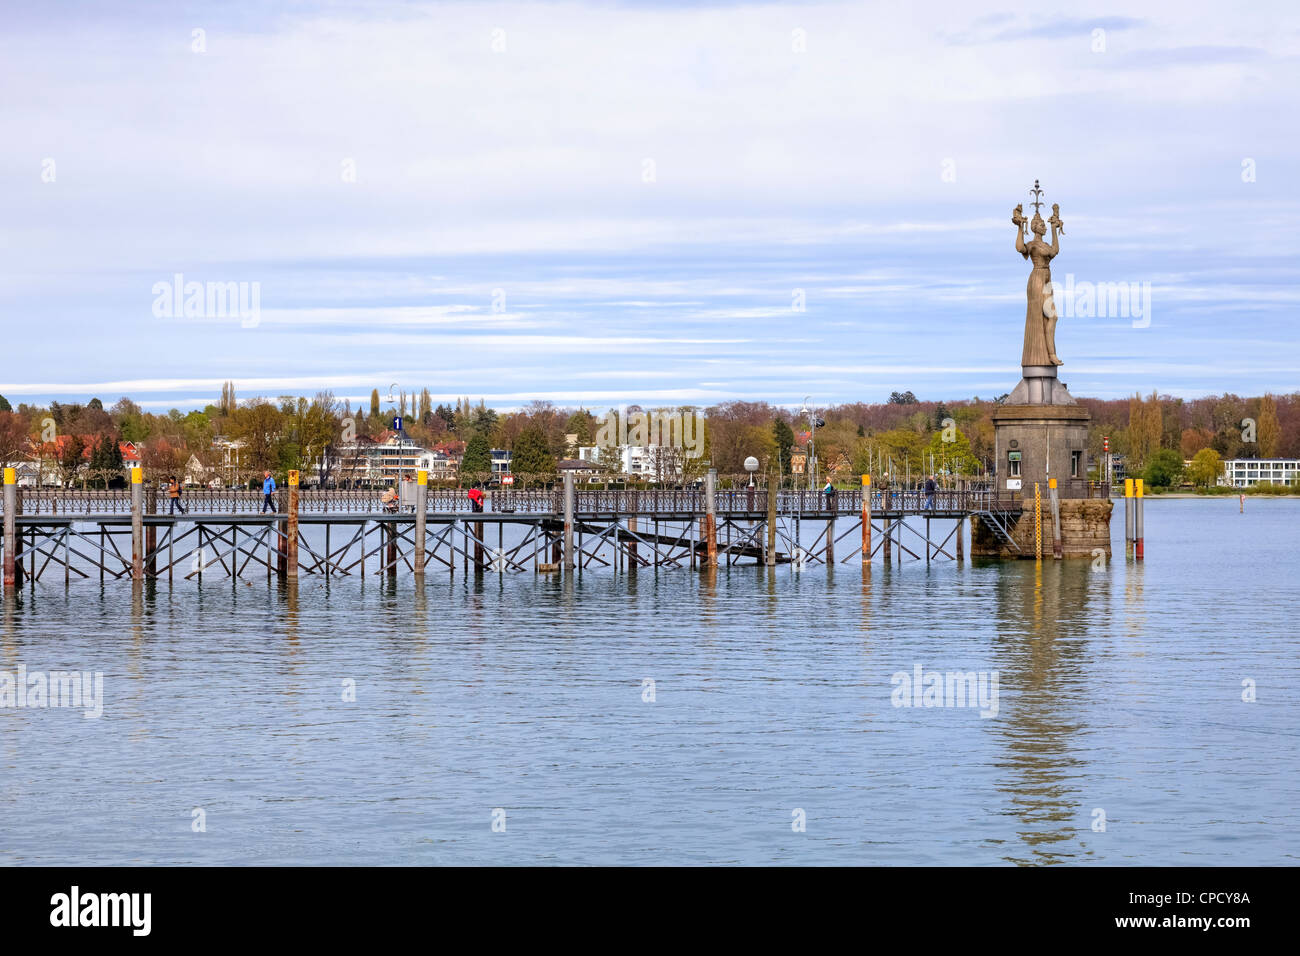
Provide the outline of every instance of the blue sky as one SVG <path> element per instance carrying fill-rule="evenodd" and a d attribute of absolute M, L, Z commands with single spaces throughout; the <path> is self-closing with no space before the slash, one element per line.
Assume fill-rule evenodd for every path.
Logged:
<path fill-rule="evenodd" d="M 1064 317 L 1057 332 L 1063 378 L 1076 395 L 1292 391 L 1300 386 L 1296 91 L 1300 89 L 1300 9 L 1291 4 L 1153 3 L 994 5 L 937 2 L 912 10 L 870 4 L 424 3 L 21 4 L 6 0 L 0 13 L 0 307 L 5 329 L 0 391 L 14 403 L 130 396 L 152 410 L 203 406 L 232 378 L 241 397 L 329 390 L 355 401 L 390 385 L 509 407 L 540 397 L 565 405 L 710 403 L 735 398 L 798 404 L 883 400 L 895 389 L 938 400 L 1002 394 L 1017 382 L 1028 265 L 1015 253 L 1010 213 L 1037 177 L 1066 222 L 1057 280 L 1151 283 L 1150 326 L 1124 318 Z M 158 318 L 153 287 L 179 273 L 188 281 L 258 283 L 261 310 L 253 327 L 224 316 Z"/>

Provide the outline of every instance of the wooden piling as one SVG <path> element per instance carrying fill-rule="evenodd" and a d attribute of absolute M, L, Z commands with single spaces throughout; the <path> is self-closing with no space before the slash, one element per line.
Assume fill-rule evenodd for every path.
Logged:
<path fill-rule="evenodd" d="M 705 486 L 705 503 L 704 530 L 707 567 L 712 569 L 717 567 L 716 491 L 716 470 L 711 468 L 706 475 Z"/>
<path fill-rule="evenodd" d="M 779 472 L 776 480 L 769 474 L 767 485 L 767 501 L 766 510 L 767 532 L 767 545 L 765 557 L 765 561 L 768 566 L 774 566 L 776 562 L 777 534 L 777 505 L 780 480 L 779 482 Z"/>
<path fill-rule="evenodd" d="M 141 467 L 132 467 L 130 471 L 131 477 L 130 491 L 132 540 L 132 580 L 139 581 L 143 579 L 143 550 L 144 546 L 143 525 L 143 475 Z"/>
<path fill-rule="evenodd" d="M 1049 495 L 1052 520 L 1053 548 L 1053 557 L 1058 560 L 1063 558 L 1063 549 L 1060 510 L 1058 494 L 1057 479 L 1049 478 Z"/>
<path fill-rule="evenodd" d="M 272 524 L 276 531 L 276 563 L 278 576 L 283 580 L 287 575 L 288 538 L 287 515 L 288 510 L 287 493 L 287 488 L 282 488 L 277 491 L 277 514 L 284 514 L 285 518 L 276 518 Z"/>
<path fill-rule="evenodd" d="M 862 484 L 861 521 L 861 560 L 864 565 L 870 563 L 872 544 L 872 509 L 871 500 L 872 492 L 870 474 L 863 474 L 861 478 Z"/>
<path fill-rule="evenodd" d="M 286 525 L 286 539 L 285 546 L 286 572 L 289 580 L 296 580 L 298 576 L 298 539 L 299 495 L 299 470 L 289 470 L 288 475 L 288 499 Z"/>
<path fill-rule="evenodd" d="M 575 506 L 574 485 L 574 477 L 572 472 L 566 471 L 563 477 L 563 505 L 564 513 L 563 536 L 563 555 L 564 567 L 566 574 L 572 572 L 576 565 L 576 556 L 574 552 L 574 510 Z"/>
<path fill-rule="evenodd" d="M 427 469 L 418 469 L 417 476 L 414 532 L 414 572 L 417 578 L 423 578 L 425 572 L 426 552 L 428 473 Z"/>
<path fill-rule="evenodd" d="M 17 545 L 16 523 L 18 490 L 15 468 L 5 467 L 3 471 L 3 583 L 6 593 L 11 592 L 17 585 L 15 556 Z"/>

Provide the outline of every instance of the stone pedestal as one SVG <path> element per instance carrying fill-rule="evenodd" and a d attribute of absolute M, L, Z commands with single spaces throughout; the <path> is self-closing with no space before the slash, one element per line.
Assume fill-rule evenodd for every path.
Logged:
<path fill-rule="evenodd" d="M 1069 393 L 1053 366 L 1023 366 L 1023 378 L 1004 403 L 994 411 L 995 437 L 995 487 L 1002 496 L 1019 495 L 1024 506 L 1020 519 L 1009 531 L 1021 550 L 1017 551 L 978 518 L 972 518 L 972 554 L 983 555 L 1034 557 L 1034 486 L 1038 484 L 1042 503 L 1042 531 L 1046 556 L 1051 556 L 1052 524 L 1049 481 L 1056 478 L 1059 499 L 1063 554 L 1067 557 L 1092 557 L 1098 547 L 1110 556 L 1109 523 L 1111 508 L 1109 500 L 1089 500 L 1088 426 L 1091 416 Z"/>
<path fill-rule="evenodd" d="M 1063 499 L 1088 498 L 1088 427 L 1091 416 L 1069 393 L 1064 383 L 1058 380 L 1055 367 L 1025 366 L 1023 378 L 1005 402 L 994 411 L 996 488 L 1002 493 L 1018 491 L 1027 499 L 1033 499 L 1034 482 L 1039 484 L 1044 500 L 1048 495 L 1048 480 L 1057 479 L 1059 497 Z"/>

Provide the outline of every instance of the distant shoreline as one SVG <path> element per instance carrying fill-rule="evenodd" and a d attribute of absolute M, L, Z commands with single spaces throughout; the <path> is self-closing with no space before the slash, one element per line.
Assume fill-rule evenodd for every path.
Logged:
<path fill-rule="evenodd" d="M 1194 493 L 1177 492 L 1173 493 L 1145 494 L 1144 496 L 1147 500 L 1160 499 L 1188 499 L 1214 501 L 1237 501 L 1241 493 L 1217 495 L 1202 495 Z M 1291 500 L 1300 498 L 1300 494 L 1260 494 L 1244 493 L 1247 499 L 1264 500 L 1272 499 Z M 1112 500 L 1124 498 L 1120 495 L 1112 496 Z"/>

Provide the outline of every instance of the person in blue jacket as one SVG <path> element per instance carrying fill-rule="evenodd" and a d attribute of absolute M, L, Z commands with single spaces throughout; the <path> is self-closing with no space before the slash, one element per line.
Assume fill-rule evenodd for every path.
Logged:
<path fill-rule="evenodd" d="M 277 510 L 272 497 L 276 490 L 276 484 L 269 470 L 264 472 L 263 492 L 264 496 L 264 502 L 261 513 L 265 513 L 269 509 L 273 514 Z"/>

